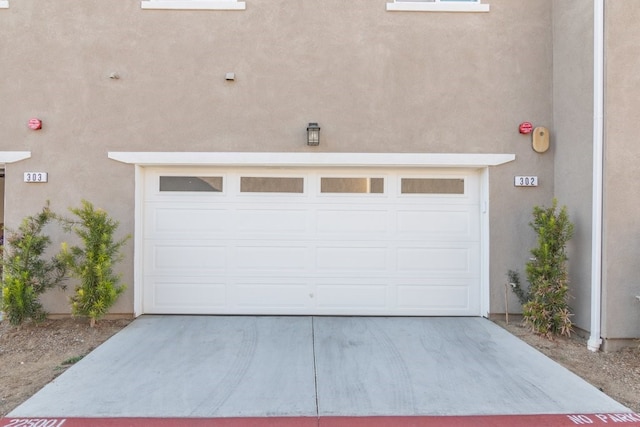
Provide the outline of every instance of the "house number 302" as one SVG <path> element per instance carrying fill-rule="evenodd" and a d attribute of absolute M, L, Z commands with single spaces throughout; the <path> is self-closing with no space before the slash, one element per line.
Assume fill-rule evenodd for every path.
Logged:
<path fill-rule="evenodd" d="M 514 185 L 518 187 L 534 187 L 538 186 L 538 177 L 536 176 L 516 176 L 514 180 Z"/>
<path fill-rule="evenodd" d="M 24 175 L 24 182 L 29 183 L 41 183 L 48 182 L 48 174 L 45 172 L 25 172 Z"/>

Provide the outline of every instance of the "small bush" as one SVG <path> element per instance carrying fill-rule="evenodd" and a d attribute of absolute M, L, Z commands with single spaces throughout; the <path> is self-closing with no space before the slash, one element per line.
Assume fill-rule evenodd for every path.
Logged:
<path fill-rule="evenodd" d="M 75 364 L 84 358 L 84 355 L 78 355 L 80 356 L 75 356 L 65 360 L 60 364 L 64 366 L 69 366 Z"/>
<path fill-rule="evenodd" d="M 574 228 L 568 217 L 565 206 L 558 211 L 556 199 L 551 207 L 534 207 L 533 214 L 533 221 L 530 225 L 538 235 L 538 246 L 530 251 L 533 256 L 526 265 L 527 278 L 530 285 L 528 300 L 523 306 L 523 316 L 525 324 L 529 325 L 534 332 L 548 337 L 559 334 L 568 336 L 572 331 L 571 315 L 568 304 L 568 280 L 566 244 L 572 237 Z"/>
<path fill-rule="evenodd" d="M 522 305 L 526 304 L 529 300 L 530 296 L 529 292 L 522 287 L 520 277 L 520 272 L 513 270 L 509 270 L 507 274 L 509 282 L 508 282 L 511 288 L 518 298 Z"/>
<path fill-rule="evenodd" d="M 130 236 L 114 242 L 114 234 L 119 224 L 108 216 L 104 210 L 94 208 L 92 204 L 83 199 L 81 208 L 71 208 L 70 210 L 80 221 L 66 220 L 66 228 L 78 235 L 84 245 L 68 247 L 65 243 L 59 259 L 68 266 L 73 276 L 80 279 L 80 284 L 75 288 L 75 292 L 70 301 L 73 315 L 89 317 L 92 328 L 96 321 L 105 315 L 120 295 L 126 289 L 126 285 L 119 285 L 120 277 L 113 272 L 113 265 L 121 259 L 120 250 Z"/>
<path fill-rule="evenodd" d="M 2 309 L 6 314 L 11 324 L 19 325 L 28 319 L 36 321 L 41 321 L 45 319 L 47 314 L 39 301 L 39 296 L 49 289 L 61 285 L 65 278 L 66 270 L 64 263 L 55 257 L 50 260 L 43 259 L 43 255 L 51 241 L 49 237 L 43 234 L 43 228 L 56 216 L 50 211 L 48 203 L 38 215 L 25 217 L 17 231 L 10 231 L 5 243 L 6 248 L 3 260 L 2 301 Z"/>

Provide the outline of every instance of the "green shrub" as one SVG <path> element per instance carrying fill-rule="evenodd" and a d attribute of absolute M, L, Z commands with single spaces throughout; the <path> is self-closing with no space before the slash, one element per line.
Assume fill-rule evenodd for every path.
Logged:
<path fill-rule="evenodd" d="M 113 272 L 113 265 L 121 259 L 120 250 L 130 236 L 114 242 L 114 234 L 119 224 L 108 216 L 104 210 L 94 208 L 92 204 L 83 199 L 81 208 L 71 208 L 70 210 L 80 221 L 66 220 L 66 228 L 75 233 L 81 239 L 83 246 L 68 246 L 64 244 L 59 258 L 68 266 L 73 276 L 80 279 L 80 284 L 76 286 L 74 294 L 70 299 L 73 316 L 85 316 L 89 318 L 92 328 L 96 321 L 105 315 L 120 295 L 126 289 L 126 285 L 119 285 L 120 277 Z"/>
<path fill-rule="evenodd" d="M 5 241 L 5 252 L 2 264 L 4 274 L 2 282 L 2 309 L 12 325 L 19 325 L 28 319 L 36 321 L 41 321 L 45 319 L 47 314 L 39 301 L 39 296 L 49 289 L 61 285 L 65 278 L 66 270 L 64 263 L 55 257 L 48 261 L 42 257 L 51 242 L 50 238 L 43 234 L 43 229 L 56 216 L 50 211 L 48 203 L 38 215 L 25 217 L 17 231 L 10 231 Z"/>
<path fill-rule="evenodd" d="M 532 257 L 526 265 L 527 278 L 530 285 L 528 300 L 523 306 L 523 316 L 525 324 L 529 325 L 534 332 L 549 337 L 553 335 L 569 335 L 572 331 L 571 315 L 567 300 L 569 296 L 566 245 L 573 235 L 574 226 L 569 220 L 565 206 L 558 212 L 556 199 L 551 207 L 534 207 L 533 214 L 533 221 L 530 225 L 538 235 L 538 246 L 531 250 Z"/>
<path fill-rule="evenodd" d="M 529 301 L 530 297 L 529 292 L 522 287 L 520 277 L 520 272 L 513 270 L 508 270 L 507 274 L 509 282 L 508 282 L 511 287 L 512 291 L 516 294 L 521 304 L 523 305 Z"/>

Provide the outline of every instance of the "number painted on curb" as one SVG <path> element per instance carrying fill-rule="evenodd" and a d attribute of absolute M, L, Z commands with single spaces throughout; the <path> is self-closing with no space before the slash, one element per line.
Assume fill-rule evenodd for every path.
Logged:
<path fill-rule="evenodd" d="M 67 419 L 49 419 L 35 418 L 23 419 L 19 418 L 17 419 L 10 419 L 8 424 L 4 424 L 0 427 L 62 427 L 65 423 Z"/>
<path fill-rule="evenodd" d="M 637 426 L 640 421 L 640 415 L 633 413 L 611 413 L 607 414 L 591 414 L 587 415 L 583 414 L 567 415 L 568 419 L 575 425 L 601 425 L 610 423 L 629 423 Z"/>

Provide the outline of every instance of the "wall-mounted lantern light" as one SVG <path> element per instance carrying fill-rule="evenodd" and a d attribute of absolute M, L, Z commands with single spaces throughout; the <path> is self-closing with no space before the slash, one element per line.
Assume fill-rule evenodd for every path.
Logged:
<path fill-rule="evenodd" d="M 319 144 L 320 129 L 321 129 L 318 125 L 318 123 L 309 123 L 307 129 L 307 145 L 312 146 L 318 146 Z"/>

